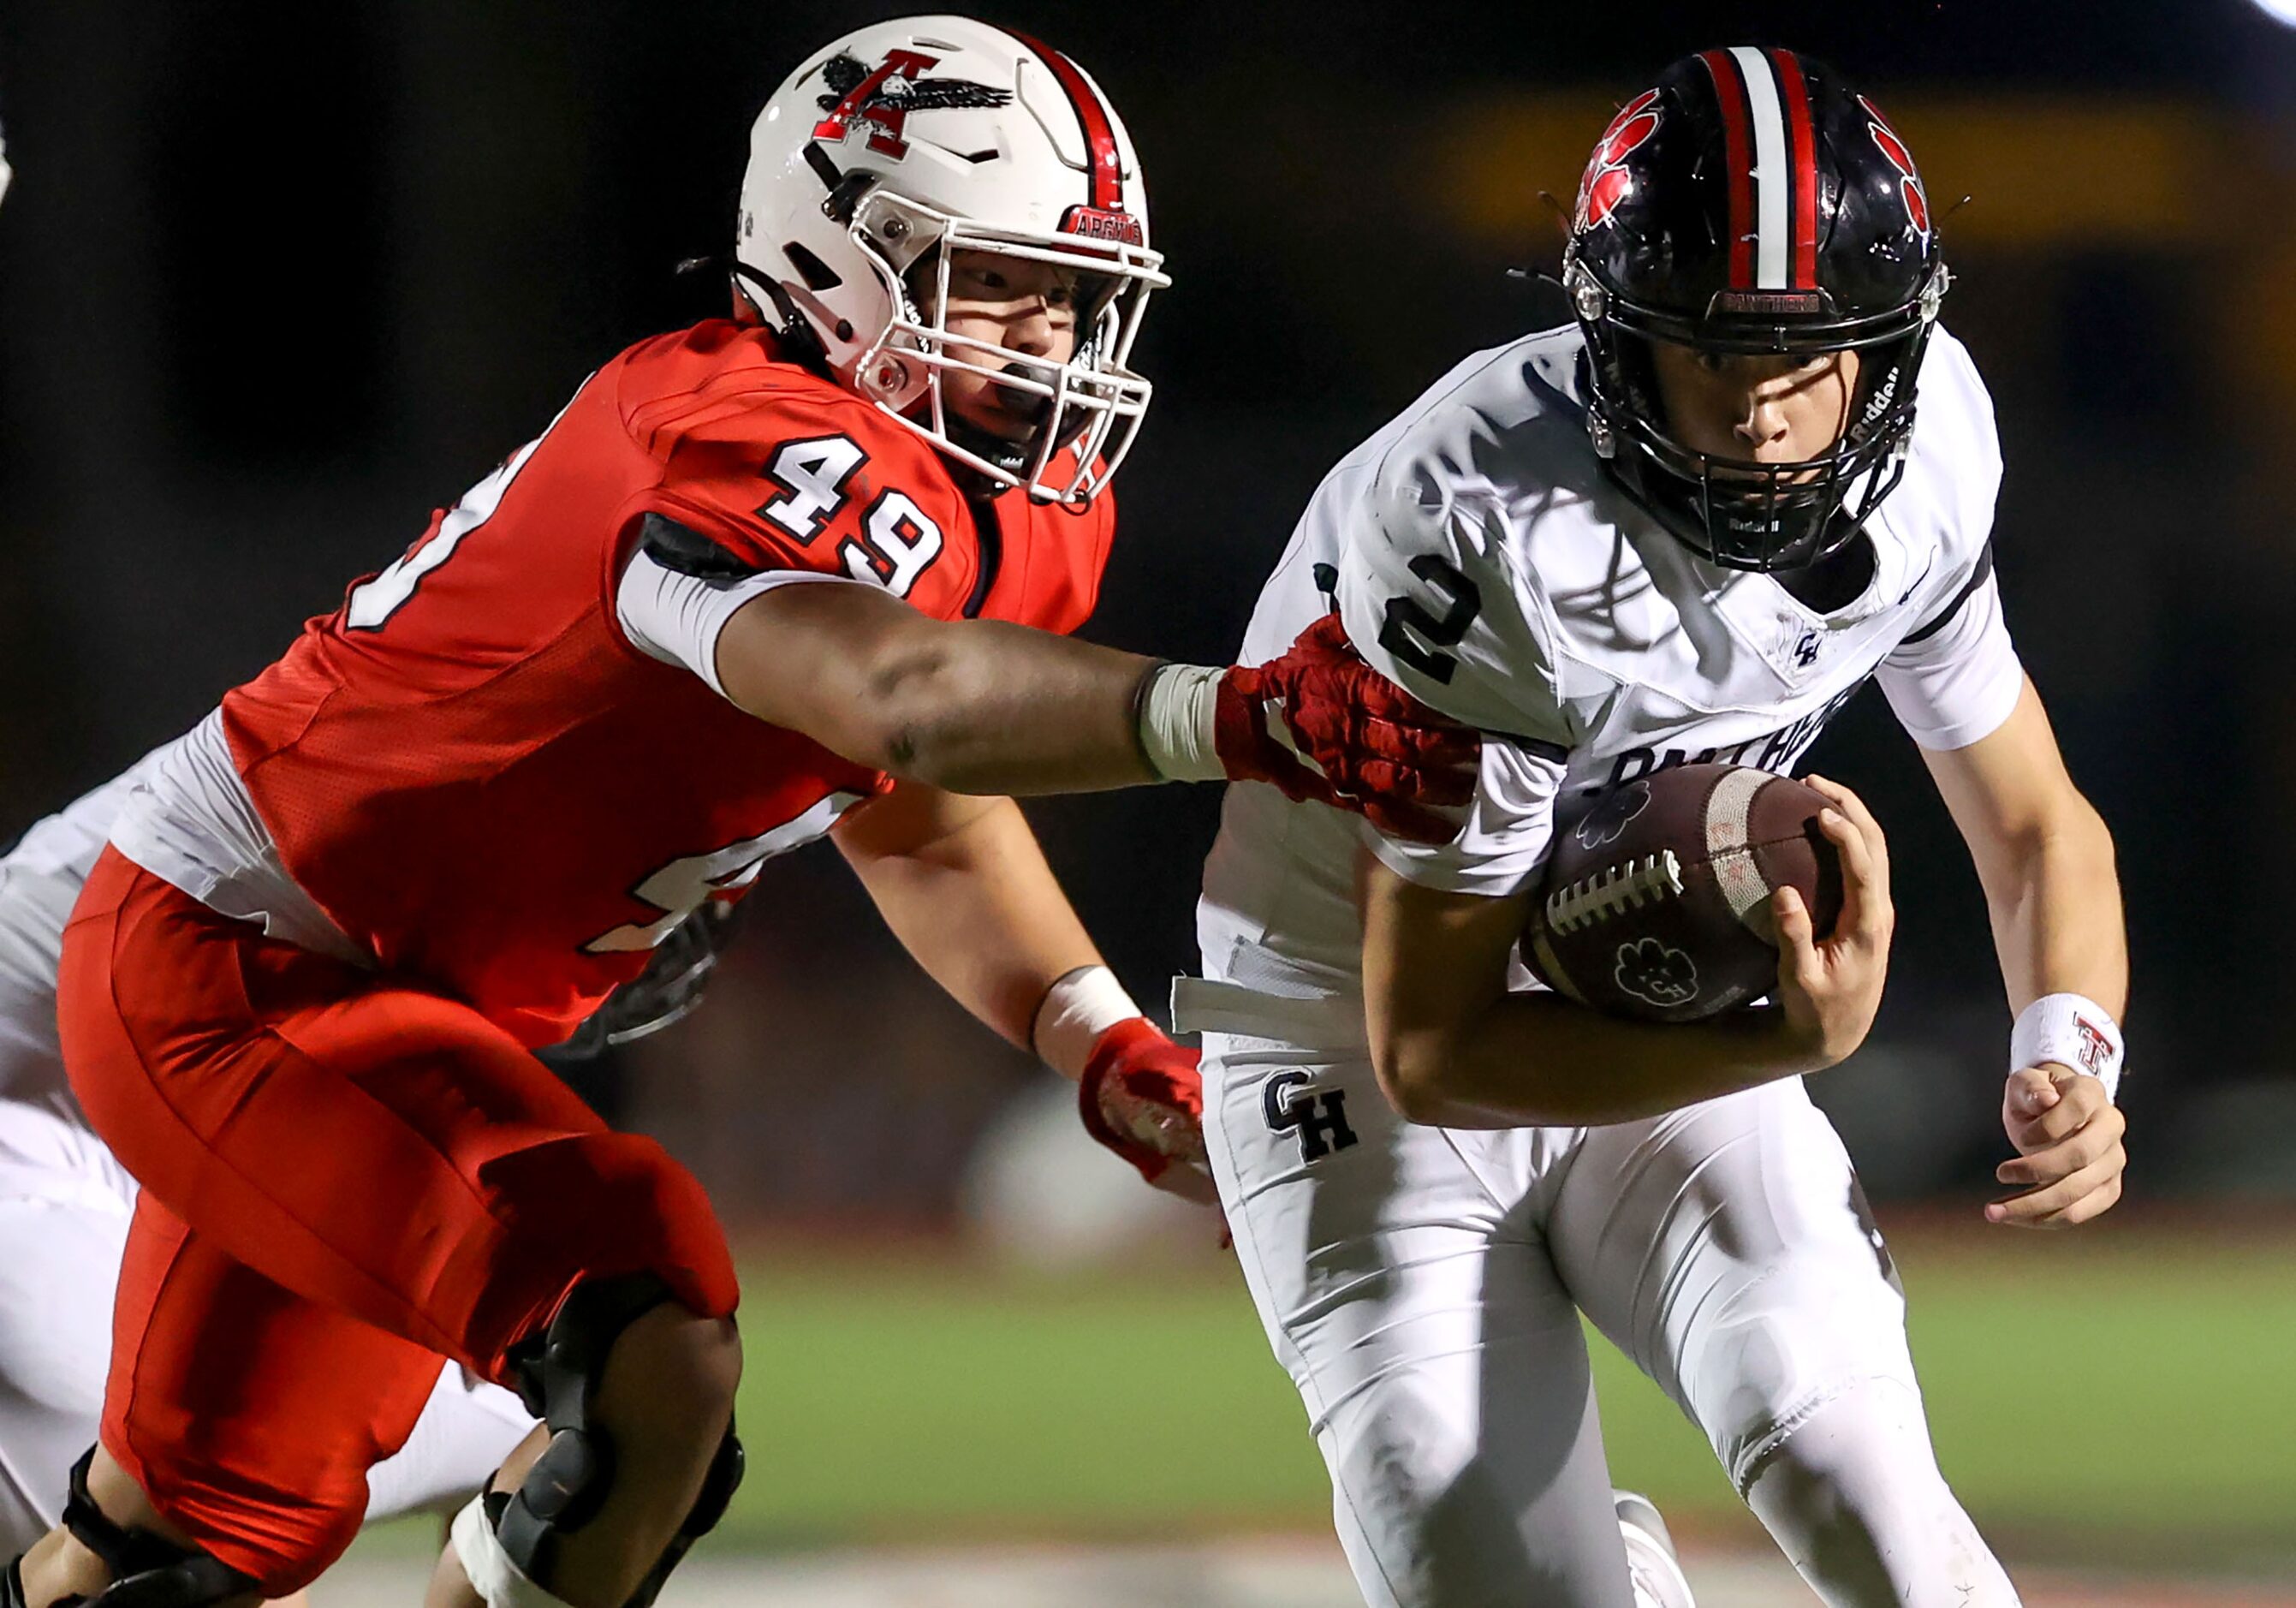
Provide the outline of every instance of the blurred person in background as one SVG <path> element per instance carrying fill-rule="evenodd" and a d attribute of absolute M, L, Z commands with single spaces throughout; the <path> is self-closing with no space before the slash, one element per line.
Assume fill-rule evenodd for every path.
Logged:
<path fill-rule="evenodd" d="M 2113 1104 L 2128 965 L 2111 837 L 2073 785 L 2004 625 L 1988 540 L 2001 467 L 1990 404 L 1968 353 L 1936 323 L 1948 280 L 1914 160 L 1881 113 L 1828 68 L 1790 51 L 1740 47 L 1685 57 L 1617 113 L 1584 172 L 1562 270 L 1575 322 L 1470 357 L 1326 477 L 1260 600 L 1242 656 L 1276 652 L 1334 605 L 1370 662 L 1444 711 L 1491 733 L 1465 832 L 1439 847 L 1402 843 L 1247 789 L 1229 792 L 1199 910 L 1205 980 L 1178 985 L 1176 1023 L 1204 1030 L 1207 1140 L 1238 1253 L 1271 1343 L 1300 1388 L 1332 1481 L 1340 1536 L 1366 1602 L 1391 1608 L 1513 1601 L 1627 1608 L 1645 1564 L 1620 1555 L 1579 1313 L 1672 1396 L 1805 1579 L 1836 1608 L 2005 1608 L 2017 1594 L 1937 1469 L 1906 1337 L 1904 1298 L 1846 1153 L 1799 1076 L 1835 1064 L 1864 1038 L 1880 999 L 1893 921 L 1883 835 L 1852 792 L 1821 780 L 1848 898 L 1828 937 L 1790 890 L 1741 915 L 1782 950 L 1776 1005 L 1677 1027 L 1610 1019 L 1532 985 L 1514 954 L 1554 833 L 1588 843 L 1649 800 L 1644 775 L 1692 759 L 1749 767 L 1722 783 L 1742 813 L 1761 771 L 1786 772 L 1855 690 L 1878 677 L 1976 858 L 2015 1021 L 2001 1116 L 2014 1150 L 1988 1221 L 2047 1228 L 2083 1222 L 2119 1199 L 2123 1120 Z"/>
<path fill-rule="evenodd" d="M 700 1186 L 651 1141 L 609 1132 L 527 1052 L 565 1037 L 700 907 L 737 898 L 773 854 L 832 834 L 910 952 L 977 1017 L 1079 1081 L 1086 1126 L 1158 1185 L 1205 1199 L 1195 1061 L 1152 1028 L 1100 962 L 1009 795 L 1227 777 L 1368 812 L 1401 834 L 1440 837 L 1472 788 L 1476 741 L 1370 672 L 1324 620 L 1276 662 L 1250 670 L 1164 664 L 1064 640 L 1091 611 L 1113 527 L 1107 487 L 1150 398 L 1126 360 L 1149 291 L 1163 283 L 1131 142 L 1099 89 L 1057 51 L 958 17 L 865 28 L 812 57 L 757 120 L 736 234 L 736 316 L 638 343 L 599 370 L 554 422 L 199 726 L 138 767 L 63 935 L 56 995 L 72 1092 L 141 1190 L 127 1236 L 101 1444 L 79 1466 L 85 1497 L 5 1574 L 8 1607 L 234 1604 L 299 1590 L 340 1554 L 366 1511 L 368 1470 L 403 1444 L 448 1360 L 520 1393 L 545 1423 L 455 1520 L 432 1604 L 643 1605 L 729 1499 L 742 1464 L 730 1411 L 740 1360 L 732 1259 Z"/>

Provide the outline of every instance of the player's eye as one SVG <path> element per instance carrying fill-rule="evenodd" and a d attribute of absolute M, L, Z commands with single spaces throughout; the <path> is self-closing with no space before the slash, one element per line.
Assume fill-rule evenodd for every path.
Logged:
<path fill-rule="evenodd" d="M 956 288 L 968 294 L 978 295 L 996 294 L 1006 290 L 1007 283 L 1004 275 L 995 269 L 983 266 L 967 264 L 957 267 L 953 276 Z"/>
<path fill-rule="evenodd" d="M 1726 369 L 1729 360 L 1726 355 L 1710 350 L 1697 350 L 1694 355 L 1694 361 L 1702 371 L 1710 374 L 1719 374 Z"/>

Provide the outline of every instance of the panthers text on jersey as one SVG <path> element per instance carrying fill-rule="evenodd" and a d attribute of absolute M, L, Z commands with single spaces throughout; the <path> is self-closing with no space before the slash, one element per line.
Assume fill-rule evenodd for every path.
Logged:
<path fill-rule="evenodd" d="M 128 857 L 225 914 L 265 916 L 273 933 L 341 952 L 469 1003 L 531 1046 L 560 1041 L 703 898 L 737 897 L 768 857 L 822 835 L 844 808 L 887 786 L 887 778 L 744 713 L 714 691 L 716 629 L 756 592 L 800 580 L 877 585 L 936 618 L 988 617 L 1067 633 L 1091 612 L 1113 527 L 1108 496 L 1082 508 L 967 495 L 928 442 L 850 392 L 782 357 L 758 326 L 715 321 L 636 344 L 594 374 L 547 430 L 472 490 L 393 565 L 353 585 L 338 612 L 312 621 L 282 660 L 231 694 L 131 798 L 113 841 Z"/>
<path fill-rule="evenodd" d="M 1467 359 L 1324 480 L 1255 609 L 1241 661 L 1264 660 L 1334 605 L 1368 661 L 1437 709 L 1488 733 L 1478 796 L 1460 837 L 1433 849 L 1388 840 L 1331 811 L 1290 804 L 1266 790 L 1230 789 L 1198 916 L 1206 975 L 1271 994 L 1351 993 L 1360 989 L 1355 857 L 1363 841 L 1401 876 L 1444 890 L 1504 896 L 1519 890 L 1542 864 L 1554 825 L 1604 787 L 1675 763 L 1712 759 L 1786 772 L 1865 682 L 1878 678 L 1900 722 L 1923 747 L 1951 750 L 1980 740 L 2008 718 L 2024 682 L 1992 580 L 1989 531 L 2001 466 L 1989 401 L 1964 348 L 1940 329 L 1933 336 L 1921 376 L 1905 479 L 1868 523 L 1874 572 L 1860 596 L 1826 613 L 1805 606 L 1769 575 L 1719 568 L 1695 556 L 1611 480 L 1588 443 L 1578 379 L 1582 340 L 1571 327 L 1537 333 Z"/>

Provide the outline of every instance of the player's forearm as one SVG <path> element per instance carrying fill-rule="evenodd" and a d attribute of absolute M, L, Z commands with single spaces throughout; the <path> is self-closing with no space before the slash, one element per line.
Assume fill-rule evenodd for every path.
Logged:
<path fill-rule="evenodd" d="M 1057 979 L 1101 958 L 1054 876 L 1024 817 L 1010 799 L 960 800 L 964 812 L 946 833 L 903 842 L 924 812 L 898 793 L 864 808 L 849 830 L 840 828 L 836 839 L 892 931 L 924 970 L 975 1017 L 1021 1049 L 1033 1050 L 1031 1032 L 1038 1008 Z"/>
<path fill-rule="evenodd" d="M 2122 903 L 2111 834 L 2094 809 L 2078 799 L 2059 821 L 1980 854 L 1979 864 L 2011 1010 L 2018 1013 L 2037 998 L 2059 992 L 2082 995 L 2119 1016 L 2126 1007 L 2128 971 Z"/>
<path fill-rule="evenodd" d="M 1374 1030 L 1374 1064 L 1383 1088 L 1400 1113 L 1412 1121 L 1459 1128 L 1602 1125 L 1644 1118 L 1824 1066 L 1786 1031 L 1783 1013 L 1769 1009 L 1742 1011 L 1695 1025 L 1653 1025 L 1603 1016 L 1551 994 L 1507 994 L 1456 1028 Z"/>
<path fill-rule="evenodd" d="M 1143 754 L 1136 710 L 1137 693 L 1152 660 L 1005 622 L 934 620 L 869 587 L 815 584 L 781 588 L 748 603 L 726 627 L 718 642 L 715 669 L 728 697 L 762 719 L 803 733 L 849 761 L 954 792 L 989 796 L 1099 791 L 1160 780 Z"/>
<path fill-rule="evenodd" d="M 1160 781 L 1144 757 L 1137 733 L 1136 708 L 1141 678 L 1152 668 L 1153 660 L 1001 622 L 971 622 L 942 628 L 935 640 L 880 668 L 872 690 L 885 703 L 876 757 L 889 773 L 964 794 L 1030 795 L 1098 791 Z"/>
<path fill-rule="evenodd" d="M 2128 970 L 2120 897 L 2110 832 L 2068 775 L 2038 693 L 2028 680 L 2011 715 L 1992 734 L 1963 749 L 1923 751 L 1923 759 L 1972 855 L 1984 888 L 2011 1009 L 2020 1013 L 2036 998 L 2056 993 L 2079 994 L 2117 1016 L 2126 1005 Z"/>
<path fill-rule="evenodd" d="M 1656 1025 L 1603 1015 L 1554 995 L 1507 993 L 1509 962 L 1528 911 L 1529 891 L 1495 898 L 1445 892 L 1416 885 L 1382 866 L 1368 865 L 1364 885 L 1365 1016 L 1375 1071 L 1388 1099 L 1410 1121 L 1458 1128 L 1603 1124 L 1647 1116 L 1825 1065 L 1792 1038 L 1780 1011 L 1742 1012 L 1693 1025 Z"/>

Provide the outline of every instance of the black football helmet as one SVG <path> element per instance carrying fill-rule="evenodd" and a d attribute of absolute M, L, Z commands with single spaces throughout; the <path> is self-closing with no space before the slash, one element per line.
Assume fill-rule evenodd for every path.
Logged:
<path fill-rule="evenodd" d="M 1615 480 L 1692 548 L 1719 565 L 1761 571 L 1803 568 L 1841 548 L 1900 481 L 1914 416 L 1916 372 L 1950 277 L 1939 255 L 1928 199 L 1906 146 L 1875 107 L 1823 64 L 1784 49 L 1710 49 L 1679 61 L 1618 113 L 1597 144 L 1580 184 L 1562 277 L 1587 347 L 1588 434 Z M 1810 355 L 1856 348 L 1861 361 L 1845 429 L 1831 450 L 1816 458 L 1777 464 L 1718 457 L 1687 447 L 1670 428 L 1651 361 L 1652 342 L 1672 341 L 1718 353 Z"/>

